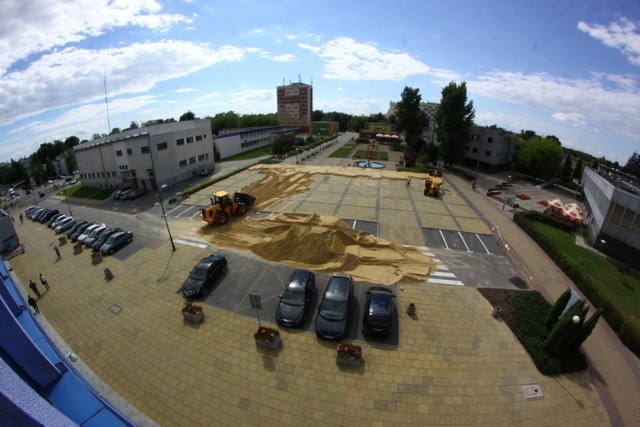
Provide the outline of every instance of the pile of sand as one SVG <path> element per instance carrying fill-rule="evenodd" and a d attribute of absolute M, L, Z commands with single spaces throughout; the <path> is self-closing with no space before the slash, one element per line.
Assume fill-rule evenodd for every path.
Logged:
<path fill-rule="evenodd" d="M 266 260 L 285 263 L 294 267 L 323 272 L 339 272 L 351 274 L 355 280 L 386 284 L 392 284 L 404 279 L 424 280 L 430 272 L 435 270 L 435 265 L 430 258 L 411 248 L 405 248 L 367 233 L 351 229 L 338 219 L 314 214 L 281 214 L 253 220 L 248 218 L 230 223 L 222 227 L 201 227 L 200 232 L 201 236 L 217 245 L 231 247 L 250 251 Z"/>
<path fill-rule="evenodd" d="M 231 222 L 223 226 L 204 226 L 198 231 L 202 237 L 216 245 L 251 251 L 266 260 L 285 263 L 296 267 L 322 272 L 339 272 L 351 274 L 355 280 L 386 284 L 396 283 L 403 279 L 424 280 L 436 266 L 430 258 L 411 248 L 405 248 L 367 233 L 351 229 L 338 218 L 308 214 L 280 214 L 258 219 L 233 217 Z M 250 169 L 262 171 L 264 177 L 240 190 L 256 197 L 253 210 L 264 210 L 279 203 L 288 198 L 309 190 L 313 174 L 324 174 L 381 179 L 406 179 L 406 173 L 357 168 L 306 166 L 259 165 Z"/>

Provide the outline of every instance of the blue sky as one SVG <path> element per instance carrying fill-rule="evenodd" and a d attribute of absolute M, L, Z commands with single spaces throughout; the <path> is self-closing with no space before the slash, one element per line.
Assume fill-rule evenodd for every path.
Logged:
<path fill-rule="evenodd" d="M 424 101 L 439 102 L 442 88 L 451 81 L 467 82 L 469 99 L 474 101 L 478 125 L 497 125 L 516 132 L 528 128 L 542 135 L 557 135 L 565 146 L 625 164 L 634 151 L 640 151 L 640 4 L 637 0 L 535 1 L 434 1 L 428 0 L 382 1 L 312 1 L 84 0 L 0 0 L 0 162 L 27 156 L 44 143 L 72 136 L 90 139 L 94 133 L 108 133 L 110 127 L 126 128 L 133 121 L 178 117 L 190 109 L 200 118 L 231 110 L 241 114 L 276 112 L 276 86 L 291 82 L 314 83 L 314 109 L 360 114 L 386 113 L 390 101 L 398 101 L 404 86 L 419 88 Z M 104 98 L 104 77 L 109 99 L 109 123 Z"/>

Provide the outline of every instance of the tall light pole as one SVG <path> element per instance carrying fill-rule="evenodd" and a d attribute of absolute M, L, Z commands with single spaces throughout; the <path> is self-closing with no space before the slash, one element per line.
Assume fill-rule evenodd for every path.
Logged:
<path fill-rule="evenodd" d="M 164 185 L 160 188 L 157 188 L 157 195 L 160 205 L 165 223 L 168 233 L 172 249 L 175 253 L 176 249 L 171 233 L 165 211 L 163 206 L 163 202 L 161 194 L 162 189 L 166 188 L 166 185 Z M 153 159 L 151 143 L 150 142 L 150 135 L 147 131 L 147 136 L 149 152 L 150 156 L 153 173 L 153 179 L 155 183 L 156 178 L 155 167 Z"/>
<path fill-rule="evenodd" d="M 64 186 L 63 189 L 63 193 L 65 197 L 66 203 L 68 207 L 70 216 L 73 216 L 68 199 L 68 197 L 66 193 L 66 186 Z"/>
<path fill-rule="evenodd" d="M 505 195 L 505 199 L 504 199 L 502 207 L 502 210 L 504 210 L 506 202 L 507 202 L 508 195 L 509 191 L 509 187 L 507 187 Z M 511 180 L 511 175 L 509 175 L 508 178 L 508 180 Z"/>

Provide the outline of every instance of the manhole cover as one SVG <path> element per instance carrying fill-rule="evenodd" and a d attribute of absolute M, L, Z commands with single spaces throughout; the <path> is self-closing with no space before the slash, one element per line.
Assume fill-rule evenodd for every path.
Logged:
<path fill-rule="evenodd" d="M 113 304 L 115 305 L 110 306 L 109 310 L 116 314 L 119 314 L 120 310 L 121 312 L 121 307 L 118 307 L 120 306 Z"/>
<path fill-rule="evenodd" d="M 523 387 L 524 389 L 525 397 L 528 399 L 537 398 L 541 398 L 543 397 L 543 393 L 540 386 L 538 385 L 527 385 Z"/>

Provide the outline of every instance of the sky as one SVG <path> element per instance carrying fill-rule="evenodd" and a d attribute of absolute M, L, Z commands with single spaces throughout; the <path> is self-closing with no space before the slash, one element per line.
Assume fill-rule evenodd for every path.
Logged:
<path fill-rule="evenodd" d="M 422 0 L 385 1 L 235 0 L 67 0 L 0 0 L 0 161 L 18 160 L 37 150 L 40 144 L 75 136 L 85 140 L 137 122 L 157 119 L 178 118 L 188 110 L 201 118 L 232 110 L 239 114 L 276 113 L 276 86 L 300 81 L 314 86 L 313 109 L 360 115 L 387 113 L 390 101 L 398 102 L 405 87 L 419 88 L 423 101 L 440 102 L 442 89 L 450 82 L 466 82 L 468 99 L 474 102 L 476 125 L 496 125 L 512 131 L 532 130 L 541 135 L 556 135 L 564 146 L 625 164 L 634 151 L 640 152 L 640 1 L 636 0 L 466 0 L 444 1 Z"/>

